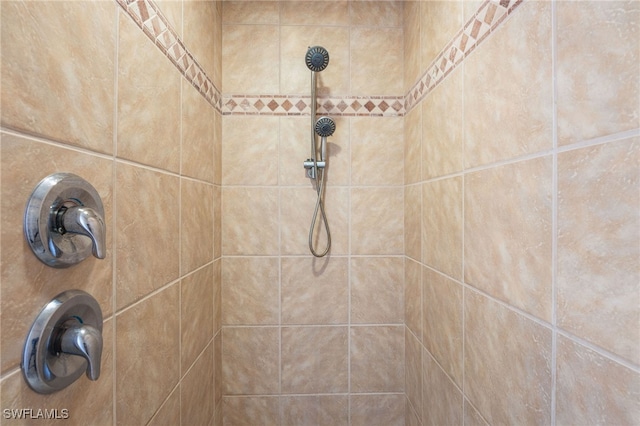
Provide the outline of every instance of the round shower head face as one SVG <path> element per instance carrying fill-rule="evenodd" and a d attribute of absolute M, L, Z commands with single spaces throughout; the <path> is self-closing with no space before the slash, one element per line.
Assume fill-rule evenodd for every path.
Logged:
<path fill-rule="evenodd" d="M 305 57 L 305 61 L 307 66 L 310 70 L 315 72 L 319 72 L 323 70 L 328 66 L 329 60 L 329 55 L 328 51 L 324 48 L 320 46 L 314 46 L 309 48 Z"/>
<path fill-rule="evenodd" d="M 329 137 L 335 132 L 336 128 L 335 122 L 329 117 L 324 116 L 319 118 L 316 122 L 315 127 L 315 131 L 318 136 L 323 137 Z"/>

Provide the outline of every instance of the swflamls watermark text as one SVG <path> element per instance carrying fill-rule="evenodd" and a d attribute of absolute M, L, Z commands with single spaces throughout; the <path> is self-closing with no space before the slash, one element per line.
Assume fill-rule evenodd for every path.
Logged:
<path fill-rule="evenodd" d="M 65 408 L 59 409 L 48 409 L 20 408 L 18 409 L 3 409 L 3 415 L 4 419 L 21 419 L 40 420 L 63 419 L 69 419 L 69 410 Z"/>

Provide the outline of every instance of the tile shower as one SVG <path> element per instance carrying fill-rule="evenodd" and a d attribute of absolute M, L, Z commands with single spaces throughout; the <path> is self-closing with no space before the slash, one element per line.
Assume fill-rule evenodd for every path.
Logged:
<path fill-rule="evenodd" d="M 68 408 L 71 424 L 247 424 L 412 425 L 445 424 L 635 424 L 640 420 L 640 273 L 638 268 L 640 232 L 640 47 L 637 41 L 640 6 L 637 2 L 397 1 L 116 1 L 83 2 L 3 2 L 0 6 L 2 59 L 1 232 L 1 409 Z M 19 371 L 19 356 L 29 324 L 50 297 L 73 286 L 95 295 L 105 313 L 103 377 L 95 384 L 84 379 L 62 392 L 43 397 L 28 390 Z M 32 256 L 22 237 L 22 205 L 40 178 L 62 169 L 84 176 L 96 187 L 106 205 L 108 258 L 89 261 L 68 270 L 47 269 Z M 331 256 L 318 260 L 308 254 L 307 233 L 316 195 L 302 169 L 309 138 L 309 75 L 303 59 L 308 45 L 326 46 L 331 56 L 330 67 L 319 75 L 319 113 L 333 116 L 338 127 L 331 139 L 326 203 L 333 239 Z M 3 415 L 2 424 L 21 424 Z"/>

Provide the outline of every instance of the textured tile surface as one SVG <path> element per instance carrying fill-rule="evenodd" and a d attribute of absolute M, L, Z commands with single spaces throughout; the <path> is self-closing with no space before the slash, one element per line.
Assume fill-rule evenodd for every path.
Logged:
<path fill-rule="evenodd" d="M 552 336 L 550 330 L 510 310 L 487 298 L 472 291 L 466 291 L 465 296 L 465 312 L 464 316 L 465 340 L 464 388 L 469 401 L 475 405 L 490 424 L 502 423 L 506 424 L 529 423 L 549 424 L 551 420 L 551 391 L 552 379 L 551 364 Z"/>
<path fill-rule="evenodd" d="M 465 193 L 464 197 L 465 213 L 465 245 L 464 252 L 465 266 L 464 277 L 466 282 L 494 296 L 543 319 L 551 322 L 551 306 L 552 214 L 552 157 L 543 157 L 465 175 Z"/>
<path fill-rule="evenodd" d="M 314 393 L 339 393 L 348 391 L 348 327 L 283 327 L 282 332 L 282 392 L 295 394 Z"/>
<path fill-rule="evenodd" d="M 113 85 L 116 70 L 114 62 L 116 43 L 115 35 L 112 29 L 115 23 L 117 7 L 111 2 L 75 2 L 55 3 L 33 2 L 2 2 L 2 62 L 1 67 L 2 83 L 1 92 L 2 98 L 1 121 L 4 126 L 66 142 L 72 145 L 105 153 L 113 153 L 114 92 Z"/>
<path fill-rule="evenodd" d="M 640 45 L 637 41 L 637 35 L 640 28 L 640 5 L 634 1 L 600 2 L 596 1 L 578 2 L 559 2 L 557 8 L 558 46 L 557 51 L 558 83 L 558 138 L 561 145 L 591 139 L 609 134 L 640 127 L 640 78 Z"/>
<path fill-rule="evenodd" d="M 596 419 L 604 424 L 635 424 L 640 418 L 640 375 L 636 372 L 629 369 L 605 357 L 570 340 L 560 336 L 558 340 L 557 393 L 557 403 L 556 416 L 558 424 L 566 424 L 570 423 L 581 424 L 591 423 Z"/>
<path fill-rule="evenodd" d="M 640 363 L 640 336 L 637 329 L 640 319 L 640 268 L 638 262 L 640 258 L 640 194 L 638 190 L 640 183 L 640 137 L 629 139 L 563 153 L 558 156 L 558 322 L 561 327 L 635 363 Z"/>

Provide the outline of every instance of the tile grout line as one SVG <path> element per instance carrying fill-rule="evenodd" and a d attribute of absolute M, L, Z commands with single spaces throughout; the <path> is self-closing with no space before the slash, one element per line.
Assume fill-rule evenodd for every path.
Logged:
<path fill-rule="evenodd" d="M 118 161 L 117 163 L 118 108 L 119 92 L 118 88 L 119 80 L 118 76 L 119 62 L 119 42 L 116 42 L 114 48 L 114 85 L 113 90 L 114 94 L 113 117 L 113 139 L 112 150 L 113 154 L 111 159 L 112 163 L 112 183 L 113 187 L 112 200 L 112 247 L 114 251 L 112 255 L 112 335 L 112 365 L 113 370 L 111 375 L 112 381 L 112 422 L 113 426 L 117 426 L 117 335 L 117 323 L 116 319 L 117 305 L 117 257 L 115 256 L 115 250 L 118 242 L 117 237 L 117 193 L 118 195 L 117 181 Z M 115 39 L 120 41 L 120 27 L 119 23 L 120 9 L 116 4 L 115 6 L 114 21 Z"/>
<path fill-rule="evenodd" d="M 557 300 L 558 228 L 558 117 L 557 102 L 558 98 L 557 75 L 557 14 L 556 10 L 557 4 L 557 0 L 551 0 L 551 44 L 552 88 L 552 133 L 553 143 L 552 166 L 552 198 L 551 202 L 552 214 L 552 224 L 551 228 L 552 235 L 551 258 L 551 301 L 552 313 L 551 368 L 551 396 L 550 417 L 552 425 L 556 425 L 557 395 Z"/>

